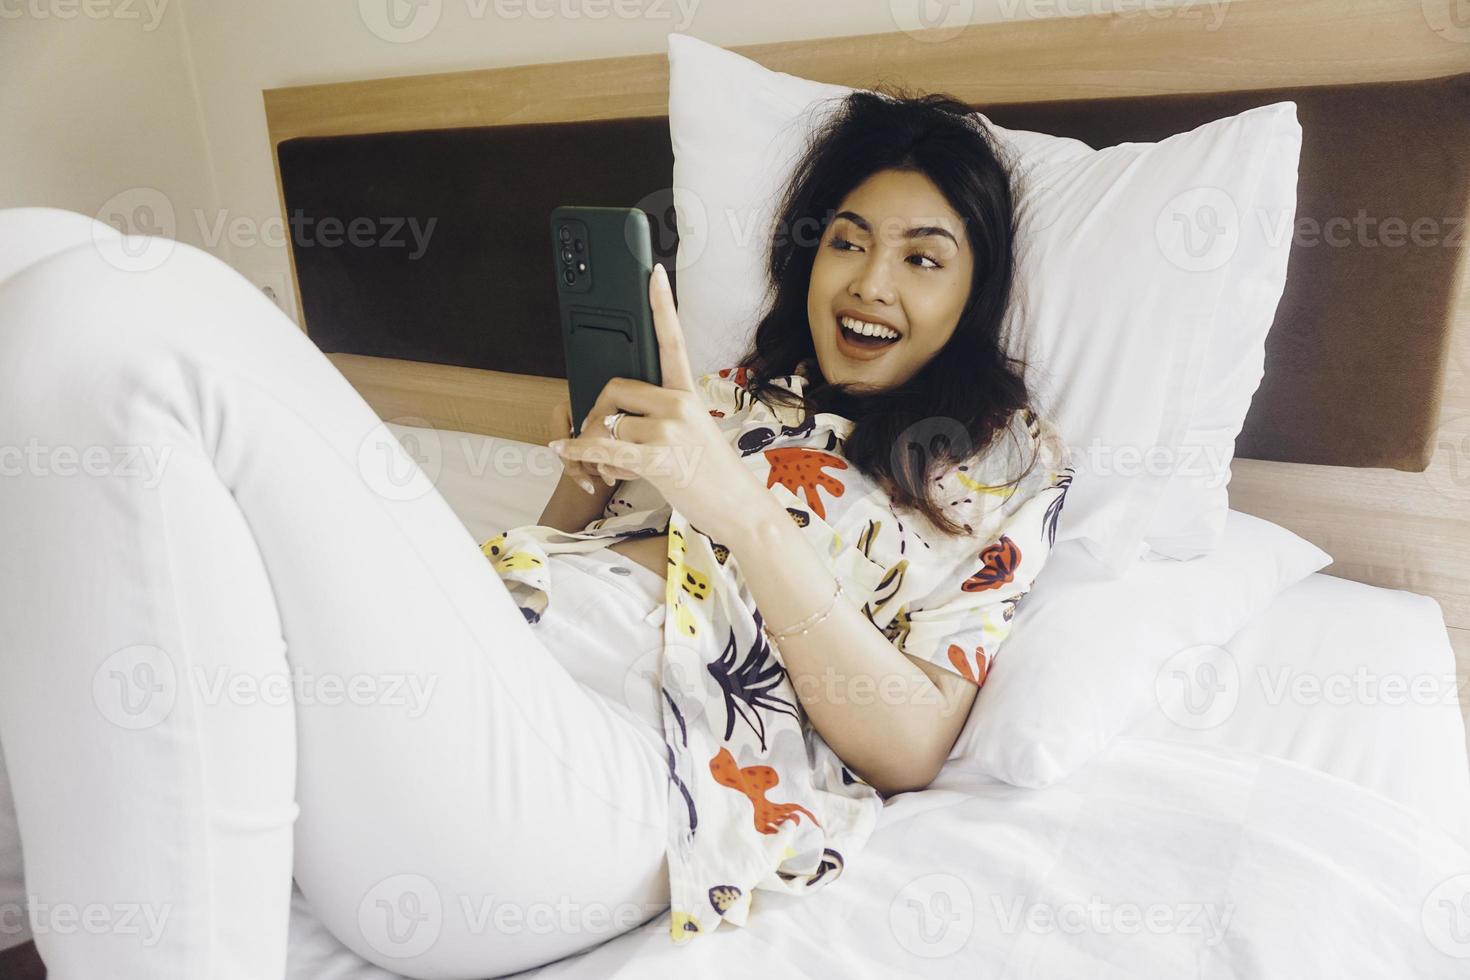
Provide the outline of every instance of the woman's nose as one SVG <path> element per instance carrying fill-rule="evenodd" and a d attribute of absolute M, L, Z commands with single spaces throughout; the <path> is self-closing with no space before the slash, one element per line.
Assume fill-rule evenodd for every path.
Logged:
<path fill-rule="evenodd" d="M 849 286 L 849 294 L 865 303 L 882 303 L 891 305 L 895 299 L 893 283 L 885 262 L 880 257 L 874 256 L 864 262 Z"/>

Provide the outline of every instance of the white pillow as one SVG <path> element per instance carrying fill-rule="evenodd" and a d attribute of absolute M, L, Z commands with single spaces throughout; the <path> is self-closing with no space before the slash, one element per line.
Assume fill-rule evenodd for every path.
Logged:
<path fill-rule="evenodd" d="M 1231 509 L 1217 550 L 1190 561 L 1139 562 L 1121 577 L 1113 578 L 1075 542 L 1057 545 L 1015 614 L 1012 628 L 946 764 L 1020 786 L 1044 787 L 1070 774 L 1143 713 L 1154 709 L 1157 673 L 1171 657 L 1191 647 L 1225 644 L 1285 589 L 1332 562 L 1328 553 L 1276 524 Z"/>
<path fill-rule="evenodd" d="M 1301 130 L 1293 115 L 1291 125 L 1282 125 L 1262 150 L 1261 179 L 1249 214 L 1228 197 L 1216 196 L 1221 206 L 1213 210 L 1223 224 L 1239 227 L 1239 243 L 1228 259 L 1232 270 L 1210 329 L 1201 372 L 1177 464 L 1150 520 L 1146 540 L 1152 557 L 1186 559 L 1211 552 L 1223 535 L 1229 503 L 1227 492 L 1235 443 L 1264 372 L 1265 344 L 1286 282 L 1287 264 L 1295 222 Z"/>
<path fill-rule="evenodd" d="M 1294 103 L 1282 102 L 1213 122 L 1155 144 L 1126 143 L 1096 152 L 1079 141 L 991 127 L 1014 159 L 1019 190 L 1016 292 L 1007 324 L 1011 353 L 1028 361 L 1036 407 L 1057 424 L 1080 459 L 1057 540 L 1077 539 L 1113 572 L 1121 572 L 1148 548 L 1144 538 L 1187 435 L 1217 304 L 1238 294 L 1233 277 L 1258 238 L 1240 235 L 1231 261 L 1216 263 L 1217 250 L 1192 257 L 1172 213 L 1227 194 L 1239 215 L 1253 215 L 1269 149 L 1300 140 Z M 768 296 L 763 263 L 778 199 L 812 130 L 850 90 L 771 71 L 745 58 L 681 34 L 669 35 L 671 136 L 675 155 L 674 195 L 681 233 L 678 257 L 679 297 L 693 366 L 698 373 L 729 366 L 745 354 Z M 1218 318 L 1236 324 L 1243 316 L 1236 310 Z M 1144 466 L 1162 453 L 1164 465 Z M 1170 536 L 1185 533 L 1170 522 Z"/>

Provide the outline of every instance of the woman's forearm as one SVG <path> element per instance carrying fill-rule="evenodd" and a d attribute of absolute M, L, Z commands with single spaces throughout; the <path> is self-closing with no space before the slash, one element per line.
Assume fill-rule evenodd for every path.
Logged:
<path fill-rule="evenodd" d="M 780 639 L 777 647 L 809 720 L 837 755 L 865 780 L 885 794 L 921 787 L 931 781 L 951 745 L 953 729 L 943 721 L 956 710 L 924 671 L 897 649 L 845 595 L 838 601 L 828 617 L 805 633 Z M 727 542 L 772 633 L 797 624 L 830 605 L 835 587 L 834 577 L 775 498 L 768 495 L 734 541 Z"/>

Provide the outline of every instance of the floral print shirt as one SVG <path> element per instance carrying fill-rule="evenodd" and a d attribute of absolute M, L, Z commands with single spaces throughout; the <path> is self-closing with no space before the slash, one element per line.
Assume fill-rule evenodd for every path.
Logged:
<path fill-rule="evenodd" d="M 534 623 L 552 600 L 547 554 L 600 549 L 618 540 L 668 533 L 668 565 L 661 686 L 671 808 L 668 849 L 673 937 L 677 942 L 712 931 L 721 921 L 744 925 L 756 888 L 805 895 L 833 882 L 871 834 L 883 803 L 878 792 L 847 768 L 808 722 L 780 657 L 763 632 L 761 614 L 730 550 L 687 522 L 645 479 L 620 484 L 600 517 L 575 534 L 535 524 L 511 529 L 481 545 L 525 616 Z M 969 535 L 947 536 L 916 512 L 899 513 L 885 494 L 843 459 L 843 444 L 853 424 L 841 415 L 766 405 L 746 389 L 744 369 L 727 369 L 701 377 L 696 387 L 731 444 L 786 510 L 844 587 L 843 601 L 852 602 L 900 650 L 981 684 L 1007 634 L 1016 604 L 1026 593 L 1049 553 L 1072 472 L 1068 450 L 1053 425 L 1029 410 L 1018 410 L 985 453 L 934 478 L 948 514 L 970 529 Z M 800 394 L 808 383 L 804 365 L 777 384 Z"/>

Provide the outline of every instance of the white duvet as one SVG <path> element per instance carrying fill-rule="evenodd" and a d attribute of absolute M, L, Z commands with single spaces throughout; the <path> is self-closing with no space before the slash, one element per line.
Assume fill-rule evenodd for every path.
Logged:
<path fill-rule="evenodd" d="M 890 801 L 874 837 L 837 884 L 805 900 L 763 893 L 746 929 L 725 929 L 681 948 L 669 944 L 667 915 L 583 954 L 521 975 L 551 978 L 629 976 L 1074 978 L 1470 977 L 1470 777 L 1460 713 L 1454 703 L 1334 703 L 1331 698 L 1280 697 L 1282 671 L 1326 676 L 1447 675 L 1455 668 L 1437 606 L 1429 599 L 1316 574 L 1284 593 L 1228 646 L 1245 681 L 1230 721 L 1205 732 L 1184 732 L 1158 718 L 1145 718 L 1069 779 L 1048 789 L 1026 791 L 946 770 L 929 790 Z M 472 469 L 494 440 L 416 432 L 440 451 L 439 489 L 478 538 L 536 517 L 523 508 L 543 501 L 556 479 Z M 298 892 L 293 907 L 289 976 L 295 980 L 386 980 L 397 975 L 361 961 L 318 925 Z"/>

